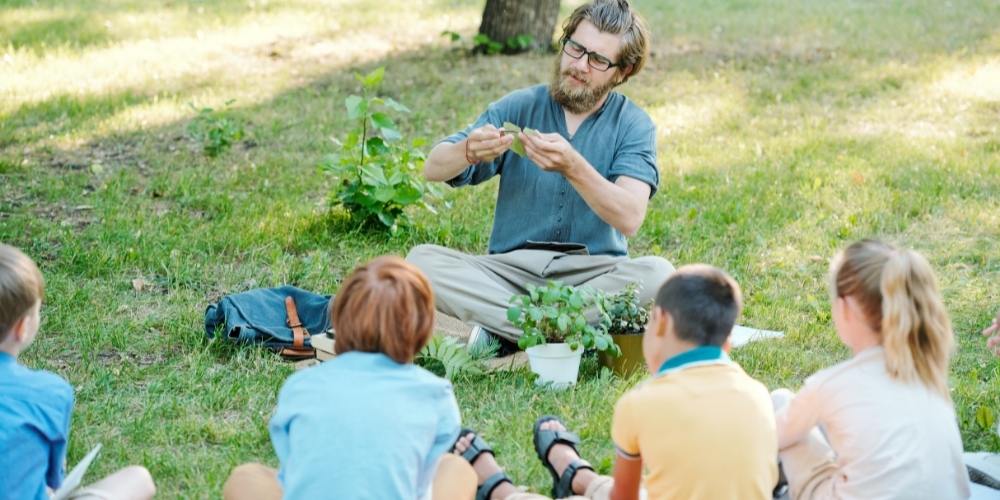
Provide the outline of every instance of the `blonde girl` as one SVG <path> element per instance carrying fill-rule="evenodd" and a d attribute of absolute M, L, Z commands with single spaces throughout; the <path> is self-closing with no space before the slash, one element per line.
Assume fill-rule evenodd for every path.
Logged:
<path fill-rule="evenodd" d="M 783 388 L 773 392 L 781 460 L 794 499 L 847 498 L 870 499 L 948 499 L 969 497 L 968 475 L 962 460 L 962 444 L 947 383 L 949 361 L 954 345 L 952 329 L 930 264 L 918 253 L 873 240 L 862 240 L 851 245 L 835 257 L 831 264 L 830 279 L 833 323 L 840 339 L 854 353 L 851 359 L 821 371 L 808 378 L 797 395 Z"/>

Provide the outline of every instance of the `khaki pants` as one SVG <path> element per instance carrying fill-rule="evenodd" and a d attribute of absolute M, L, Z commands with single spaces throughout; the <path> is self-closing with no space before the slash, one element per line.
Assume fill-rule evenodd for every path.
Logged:
<path fill-rule="evenodd" d="M 659 287 L 674 270 L 673 266 L 663 258 L 651 256 L 633 258 L 602 255 L 575 255 L 543 250 L 517 250 L 503 254 L 485 255 L 471 255 L 436 245 L 420 245 L 413 248 L 406 258 L 428 276 L 436 297 L 436 306 L 439 311 L 471 324 L 479 324 L 487 330 L 515 342 L 522 333 L 507 320 L 506 312 L 512 295 L 527 293 L 526 284 L 542 285 L 551 279 L 572 286 L 586 286 L 612 293 L 622 290 L 629 282 L 641 283 L 639 298 L 644 305 L 652 301 Z"/>
<path fill-rule="evenodd" d="M 235 468 L 227 480 L 223 488 L 223 499 L 228 500 L 282 500 L 282 489 L 277 476 L 278 470 L 256 463 L 242 464 Z M 468 463 L 460 457 L 452 454 L 445 454 L 439 461 L 432 487 L 432 498 L 436 500 L 470 500 L 474 498 L 477 484 L 476 473 Z"/>
<path fill-rule="evenodd" d="M 833 479 L 838 470 L 835 460 L 835 454 L 819 428 L 813 428 L 807 436 L 795 444 L 779 451 L 779 457 L 789 484 L 791 498 L 798 500 L 823 499 L 833 498 Z M 795 395 L 787 389 L 778 389 L 772 392 L 772 401 L 776 412 L 785 407 Z"/>

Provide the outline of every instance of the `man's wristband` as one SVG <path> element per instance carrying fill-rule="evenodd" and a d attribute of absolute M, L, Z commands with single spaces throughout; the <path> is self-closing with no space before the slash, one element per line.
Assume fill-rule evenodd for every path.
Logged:
<path fill-rule="evenodd" d="M 474 156 L 476 155 L 471 154 L 470 147 L 469 149 L 470 142 L 469 138 L 466 138 L 465 143 L 465 158 L 467 162 L 471 165 L 475 165 L 479 163 L 479 159 Z"/>

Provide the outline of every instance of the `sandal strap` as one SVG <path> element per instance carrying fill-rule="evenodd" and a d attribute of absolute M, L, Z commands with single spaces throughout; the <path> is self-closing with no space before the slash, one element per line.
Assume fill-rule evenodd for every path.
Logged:
<path fill-rule="evenodd" d="M 488 443 L 477 434 L 475 436 L 466 450 L 462 454 L 462 456 L 471 466 L 479 456 L 484 453 L 488 453 L 495 456 L 495 453 Z"/>
<path fill-rule="evenodd" d="M 582 459 L 578 458 L 571 462 L 563 472 L 556 487 L 553 492 L 555 498 L 566 498 L 574 495 L 572 488 L 572 481 L 578 471 L 584 469 L 594 470 L 590 463 Z"/>
<path fill-rule="evenodd" d="M 580 443 L 581 439 L 576 433 L 566 430 L 562 431 L 540 430 L 538 434 L 540 445 L 536 451 L 539 453 L 539 458 L 547 463 L 547 457 L 549 452 L 554 445 L 562 443 L 568 445 L 575 450 L 577 450 L 576 445 Z"/>
<path fill-rule="evenodd" d="M 479 456 L 483 453 L 489 453 L 495 456 L 495 453 L 489 444 L 483 439 L 476 432 L 471 429 L 462 429 L 456 441 L 470 434 L 475 435 L 469 446 L 460 456 L 471 465 L 472 465 Z M 449 451 L 453 452 L 455 448 L 454 444 Z"/>
<path fill-rule="evenodd" d="M 498 486 L 504 482 L 508 482 L 513 484 L 512 480 L 502 471 L 496 473 L 491 476 L 481 485 L 477 487 L 476 496 L 476 500 L 489 500 L 492 493 Z"/>

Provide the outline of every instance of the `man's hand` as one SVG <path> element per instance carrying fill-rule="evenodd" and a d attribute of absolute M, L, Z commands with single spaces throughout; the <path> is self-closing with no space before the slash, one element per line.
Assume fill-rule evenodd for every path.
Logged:
<path fill-rule="evenodd" d="M 467 160 L 474 160 L 476 163 L 481 162 L 490 162 L 508 150 L 513 142 L 514 136 L 506 134 L 501 134 L 501 130 L 490 124 L 485 125 L 472 131 L 466 140 Z"/>
<path fill-rule="evenodd" d="M 1000 356 L 1000 311 L 997 316 L 993 321 L 992 325 L 983 330 L 982 335 L 990 337 L 987 341 L 987 346 L 996 356 Z"/>
<path fill-rule="evenodd" d="M 580 164 L 582 157 L 564 137 L 557 133 L 527 133 L 521 132 L 519 137 L 524 145 L 528 158 L 544 170 L 556 172 L 566 175 Z"/>

